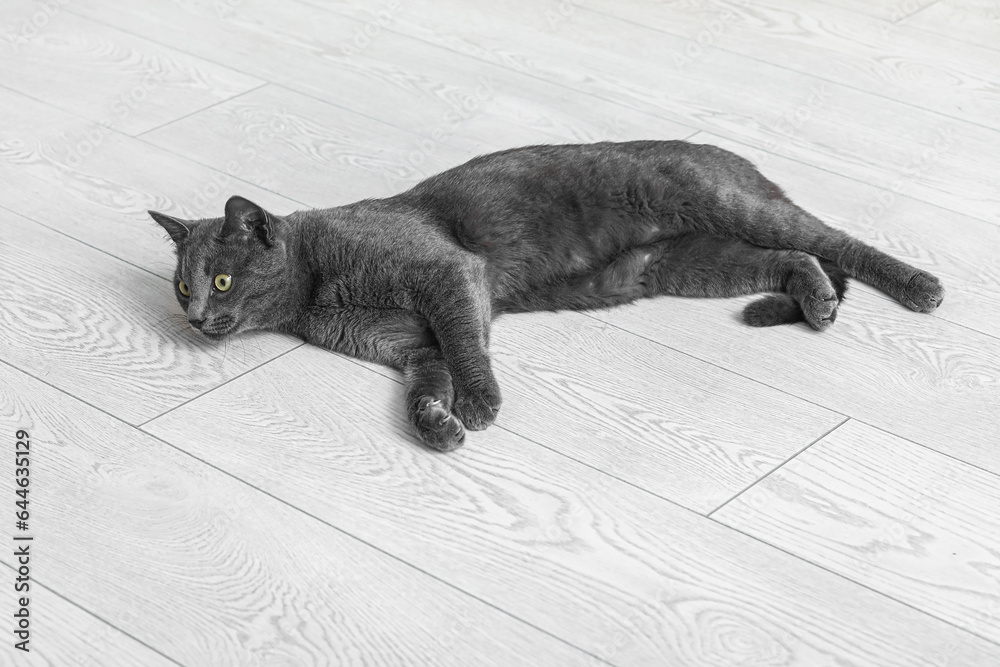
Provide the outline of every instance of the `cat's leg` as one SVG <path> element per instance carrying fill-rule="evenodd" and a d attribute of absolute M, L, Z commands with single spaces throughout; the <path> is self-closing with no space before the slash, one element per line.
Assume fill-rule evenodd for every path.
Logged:
<path fill-rule="evenodd" d="M 477 258 L 461 263 L 455 259 L 452 264 L 437 267 L 436 272 L 420 283 L 414 295 L 416 310 L 427 318 L 451 373 L 455 394 L 454 411 L 467 429 L 483 430 L 494 422 L 502 401 L 498 384 L 493 373 L 487 348 L 492 311 L 491 297 L 484 264 Z"/>
<path fill-rule="evenodd" d="M 765 327 L 798 322 L 806 319 L 801 307 L 794 297 L 786 293 L 772 294 L 748 304 L 743 311 L 743 319 L 748 325 L 758 327 Z M 819 264 L 829 278 L 833 286 L 839 302 L 843 300 L 847 286 L 847 273 L 842 269 L 826 260 L 819 260 Z M 836 311 L 831 315 L 836 318 Z"/>
<path fill-rule="evenodd" d="M 355 306 L 337 311 L 332 308 L 320 309 L 309 317 L 304 330 L 296 332 L 314 344 L 364 360 L 385 365 L 401 371 L 404 377 L 406 413 L 422 443 L 441 451 L 450 451 L 462 445 L 465 435 L 463 424 L 452 412 L 455 395 L 450 371 L 427 320 L 411 311 Z"/>
<path fill-rule="evenodd" d="M 733 215 L 726 217 L 742 221 L 735 225 L 730 222 L 712 225 L 712 233 L 738 237 L 757 245 L 800 250 L 828 260 L 843 268 L 848 274 L 881 290 L 912 310 L 927 313 L 937 308 L 943 300 L 944 292 L 943 285 L 935 276 L 905 263 L 852 237 L 844 231 L 831 227 L 781 195 L 770 199 L 749 197 L 735 200 Z"/>
<path fill-rule="evenodd" d="M 823 270 L 817 258 L 807 253 L 791 250 L 778 250 L 756 246 L 737 239 L 729 239 L 698 235 L 686 235 L 655 245 L 661 248 L 661 255 L 650 267 L 647 280 L 651 293 L 687 296 L 726 297 L 765 291 L 784 291 L 798 304 L 802 316 L 813 329 L 823 330 L 835 321 L 841 297 L 827 272 Z"/>
<path fill-rule="evenodd" d="M 834 322 L 844 285 L 835 285 L 816 257 L 800 251 L 770 249 L 752 245 L 742 240 L 691 234 L 631 249 L 623 253 L 600 273 L 580 283 L 579 288 L 598 296 L 617 299 L 623 296 L 632 298 L 665 294 L 693 297 L 728 297 L 767 291 L 785 291 L 797 307 L 796 312 L 783 314 L 784 319 L 769 324 L 805 320 L 815 329 L 822 330 Z M 764 322 L 748 322 L 759 326 Z"/>
<path fill-rule="evenodd" d="M 462 446 L 465 436 L 465 429 L 462 422 L 453 412 L 455 394 L 450 371 L 441 351 L 436 346 L 411 351 L 407 354 L 403 367 L 405 387 L 405 402 L 409 420 L 424 443 L 438 451 L 450 451 Z"/>

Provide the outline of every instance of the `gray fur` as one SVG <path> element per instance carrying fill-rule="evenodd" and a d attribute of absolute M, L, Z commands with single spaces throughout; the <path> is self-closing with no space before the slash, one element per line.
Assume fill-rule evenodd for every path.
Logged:
<path fill-rule="evenodd" d="M 284 331 L 326 348 L 399 369 L 405 377 L 407 415 L 425 444 L 446 451 L 461 445 L 466 429 L 483 429 L 493 422 L 502 400 L 487 354 L 491 319 L 505 312 L 606 307 L 660 294 L 717 297 L 768 291 L 780 293 L 749 304 L 743 314 L 748 325 L 765 326 L 804 320 L 819 331 L 833 324 L 849 275 L 874 285 L 914 310 L 928 313 L 940 304 L 944 291 L 938 280 L 828 226 L 793 203 L 746 160 L 716 147 L 676 141 L 526 147 L 483 156 L 430 178 L 401 195 L 329 209 L 298 211 L 281 218 L 240 197 L 230 198 L 223 217 L 186 222 L 150 211 L 176 244 L 178 262 L 174 289 L 193 326 L 212 338 L 250 330 Z M 212 285 L 217 273 L 233 275 L 233 288 L 222 293 Z M 181 279 L 190 287 L 190 299 L 177 289 Z"/>

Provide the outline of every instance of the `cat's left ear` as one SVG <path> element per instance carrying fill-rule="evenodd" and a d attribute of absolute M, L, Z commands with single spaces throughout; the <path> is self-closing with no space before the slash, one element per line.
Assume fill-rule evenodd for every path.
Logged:
<path fill-rule="evenodd" d="M 152 218 L 156 222 L 167 231 L 167 232 L 175 244 L 179 244 L 189 236 L 194 226 L 193 222 L 178 219 L 149 209 L 148 213 Z"/>
<path fill-rule="evenodd" d="M 225 219 L 221 234 L 225 237 L 235 233 L 248 233 L 256 237 L 270 247 L 274 244 L 275 236 L 274 223 L 270 215 L 262 208 L 256 204 L 240 196 L 231 196 L 225 206 Z"/>

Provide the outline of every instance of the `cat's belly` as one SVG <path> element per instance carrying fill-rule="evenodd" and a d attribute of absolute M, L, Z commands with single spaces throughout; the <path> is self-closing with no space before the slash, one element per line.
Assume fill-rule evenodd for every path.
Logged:
<path fill-rule="evenodd" d="M 496 302 L 503 303 L 521 300 L 551 290 L 555 287 L 583 283 L 589 278 L 600 274 L 634 250 L 654 245 L 677 235 L 683 227 L 673 216 L 661 213 L 639 212 L 607 207 L 599 209 L 593 207 L 582 214 L 577 211 L 563 212 L 548 211 L 548 216 L 529 220 L 521 229 L 521 234 L 497 245 L 473 247 L 486 261 Z"/>

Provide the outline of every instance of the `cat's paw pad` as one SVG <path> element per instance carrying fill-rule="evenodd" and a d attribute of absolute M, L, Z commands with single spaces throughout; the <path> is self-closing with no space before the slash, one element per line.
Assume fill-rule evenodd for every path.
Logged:
<path fill-rule="evenodd" d="M 429 396 L 424 396 L 418 402 L 413 419 L 415 427 L 420 438 L 427 446 L 440 451 L 451 451 L 458 448 L 464 443 L 465 429 L 461 421 L 447 409 L 442 401 Z"/>
<path fill-rule="evenodd" d="M 929 313 L 936 309 L 943 302 L 944 294 L 944 289 L 940 280 L 931 274 L 923 271 L 918 271 L 908 282 L 904 290 L 903 297 L 899 300 L 905 305 L 916 312 Z"/>
<path fill-rule="evenodd" d="M 501 404 L 501 399 L 498 389 L 472 392 L 459 392 L 454 407 L 455 413 L 468 430 L 483 430 L 492 424 L 495 420 Z"/>
<path fill-rule="evenodd" d="M 832 287 L 824 287 L 805 297 L 800 305 L 806 320 L 812 328 L 821 331 L 827 328 L 835 322 L 839 300 Z"/>

